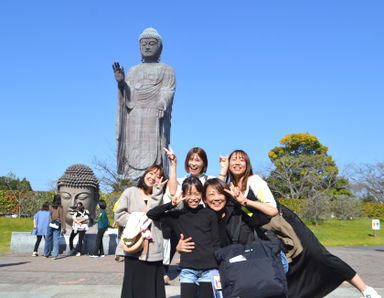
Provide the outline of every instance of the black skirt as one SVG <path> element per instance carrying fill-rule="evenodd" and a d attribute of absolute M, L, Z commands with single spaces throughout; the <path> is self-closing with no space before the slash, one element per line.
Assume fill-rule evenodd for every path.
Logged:
<path fill-rule="evenodd" d="M 162 261 L 152 262 L 141 261 L 136 258 L 130 257 L 125 257 L 124 266 L 124 276 L 121 297 L 124 298 L 166 298 L 165 289 L 163 275 L 163 268 Z"/>
<path fill-rule="evenodd" d="M 318 240 L 312 232 L 300 219 L 297 215 L 285 206 L 280 205 L 283 216 L 292 227 L 301 241 L 302 242 L 303 250 L 301 254 L 292 260 L 289 266 L 289 270 L 287 274 L 288 288 L 288 297 L 297 298 L 316 298 L 324 297 L 335 289 L 344 281 L 352 279 L 356 273 L 351 267 L 339 258 L 331 254 Z"/>

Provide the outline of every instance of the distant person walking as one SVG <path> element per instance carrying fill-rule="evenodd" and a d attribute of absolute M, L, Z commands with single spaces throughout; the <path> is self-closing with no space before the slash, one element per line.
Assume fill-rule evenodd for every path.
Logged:
<path fill-rule="evenodd" d="M 36 235 L 37 238 L 35 244 L 32 256 L 36 257 L 37 255 L 38 257 L 38 250 L 41 240 L 43 236 L 46 237 L 49 223 L 49 214 L 50 216 L 49 207 L 49 203 L 45 202 L 42 207 L 42 209 L 37 212 L 34 216 L 33 221 L 33 228 L 32 235 Z"/>
<path fill-rule="evenodd" d="M 58 257 L 59 249 L 59 238 L 61 233 L 65 234 L 66 230 L 65 229 L 65 221 L 64 216 L 63 209 L 61 205 L 61 199 L 60 195 L 56 194 L 52 204 L 49 208 L 50 215 L 49 216 L 49 227 L 48 225 L 46 240 L 44 250 L 44 257 L 48 258 L 52 251 L 52 256 L 55 261 Z"/>
<path fill-rule="evenodd" d="M 100 213 L 98 217 L 98 231 L 96 239 L 96 245 L 94 251 L 95 252 L 89 256 L 92 257 L 104 257 L 103 240 L 102 242 L 104 234 L 108 228 L 109 224 L 109 223 L 106 211 L 105 212 L 106 206 L 107 206 L 105 201 L 104 200 L 100 200 L 98 204 L 99 204 L 100 210 L 101 208 Z"/>

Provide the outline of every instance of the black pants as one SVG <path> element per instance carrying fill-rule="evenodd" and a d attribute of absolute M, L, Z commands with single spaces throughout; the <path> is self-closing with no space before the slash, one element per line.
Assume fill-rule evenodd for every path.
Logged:
<path fill-rule="evenodd" d="M 176 251 L 176 247 L 178 243 L 179 239 L 174 231 L 172 230 L 170 234 L 170 258 L 169 260 L 170 264 L 171 264 L 173 257 Z M 164 268 L 165 274 L 168 274 L 169 269 L 169 265 L 164 265 Z"/>
<path fill-rule="evenodd" d="M 103 242 L 103 236 L 107 228 L 103 228 L 105 229 L 98 229 L 98 231 L 96 239 L 96 244 L 93 255 L 104 255 Z"/>
<path fill-rule="evenodd" d="M 70 235 L 69 242 L 70 250 L 72 250 L 74 249 L 73 244 L 73 240 L 78 233 L 79 235 L 78 243 L 78 247 L 77 251 L 81 253 L 82 249 L 82 245 L 85 234 L 86 231 L 79 231 L 75 233 L 74 230 L 72 230 Z"/>
<path fill-rule="evenodd" d="M 213 293 L 212 284 L 209 282 L 201 282 L 197 285 L 193 283 L 181 283 L 181 293 L 180 297 L 183 298 L 195 298 L 196 296 L 196 291 L 198 291 L 198 297 L 201 298 L 211 298 L 213 297 Z"/>
<path fill-rule="evenodd" d="M 166 296 L 163 275 L 162 261 L 152 262 L 141 261 L 135 258 L 126 256 L 124 260 L 124 274 L 121 298 L 165 298 Z"/>
<path fill-rule="evenodd" d="M 34 248 L 34 252 L 37 252 L 42 238 L 42 235 L 36 235 L 37 238 L 35 244 Z M 45 240 L 45 235 L 44 238 Z"/>

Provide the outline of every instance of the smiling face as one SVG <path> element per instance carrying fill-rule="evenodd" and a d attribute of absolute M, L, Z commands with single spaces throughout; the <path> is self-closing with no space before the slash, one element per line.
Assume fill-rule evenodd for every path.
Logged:
<path fill-rule="evenodd" d="M 95 214 L 96 203 L 95 192 L 94 188 L 89 187 L 81 188 L 77 188 L 65 186 L 60 186 L 59 191 L 61 199 L 61 204 L 63 207 L 64 215 L 67 226 L 72 226 L 72 220 L 73 222 L 72 216 L 74 215 L 74 211 L 78 202 L 82 203 L 85 209 L 89 211 L 91 218 L 93 218 Z"/>
<path fill-rule="evenodd" d="M 152 188 L 154 184 L 159 182 L 161 177 L 161 173 L 159 169 L 156 168 L 151 170 L 144 176 L 144 182 L 149 189 L 153 189 Z"/>
<path fill-rule="evenodd" d="M 235 153 L 231 155 L 229 162 L 229 169 L 234 177 L 239 177 L 243 176 L 247 168 L 247 162 L 244 156 L 239 152 L 235 152 Z"/>
<path fill-rule="evenodd" d="M 200 203 L 202 197 L 202 193 L 197 190 L 196 186 L 192 184 L 191 186 L 185 194 L 184 193 L 185 201 L 189 207 L 194 209 L 198 207 Z"/>
<path fill-rule="evenodd" d="M 193 153 L 195 154 L 192 154 L 188 161 L 188 172 L 193 176 L 199 176 L 203 171 L 204 163 L 197 153 Z"/>
<path fill-rule="evenodd" d="M 213 185 L 209 185 L 206 189 L 205 196 L 205 201 L 204 201 L 207 206 L 216 212 L 219 212 L 223 210 L 226 204 L 226 196 L 222 193 Z"/>

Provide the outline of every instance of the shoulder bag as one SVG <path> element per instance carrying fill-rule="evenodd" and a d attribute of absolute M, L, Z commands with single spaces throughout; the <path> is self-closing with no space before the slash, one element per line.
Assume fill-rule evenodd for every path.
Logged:
<path fill-rule="evenodd" d="M 238 243 L 240 233 L 241 217 L 239 217 L 239 223 L 235 232 L 232 241 L 236 243 L 220 249 L 215 253 L 218 262 L 223 295 L 226 298 L 239 297 L 243 298 L 258 297 L 262 298 L 269 297 L 286 297 L 288 290 L 286 278 L 284 272 L 280 254 L 281 248 L 280 241 L 269 241 L 259 239 L 256 232 L 254 232 L 256 240 L 250 243 L 245 245 Z"/>

